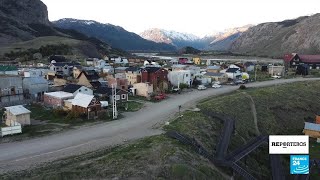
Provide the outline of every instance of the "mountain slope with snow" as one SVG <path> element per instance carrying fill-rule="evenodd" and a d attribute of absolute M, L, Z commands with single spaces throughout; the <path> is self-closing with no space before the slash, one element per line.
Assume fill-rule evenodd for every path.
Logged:
<path fill-rule="evenodd" d="M 156 28 L 153 28 L 140 33 L 140 36 L 145 39 L 156 42 L 170 44 L 177 47 L 178 48 L 186 47 L 187 46 L 191 46 L 198 49 L 202 49 L 206 46 L 205 44 L 200 37 L 187 33 L 183 33 L 174 31 L 170 31 Z"/>
<path fill-rule="evenodd" d="M 211 41 L 208 48 L 209 50 L 222 51 L 226 51 L 230 50 L 231 46 L 242 34 L 243 33 L 249 29 L 253 25 L 246 25 L 246 26 L 234 28 L 231 28 L 219 33 L 215 34 L 212 43 Z"/>
<path fill-rule="evenodd" d="M 110 24 L 105 24 L 101 23 L 91 20 L 82 20 L 66 18 L 67 19 L 61 19 L 52 23 L 57 27 L 65 29 L 72 29 L 78 31 L 87 35 L 88 36 L 97 38 L 115 47 L 131 51 L 175 51 L 177 48 L 167 43 L 157 43 L 142 38 L 138 35 L 134 33 L 128 31 L 121 27 Z"/>

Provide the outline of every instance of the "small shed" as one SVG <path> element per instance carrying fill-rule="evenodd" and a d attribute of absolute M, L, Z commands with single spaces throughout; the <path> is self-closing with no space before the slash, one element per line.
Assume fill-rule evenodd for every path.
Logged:
<path fill-rule="evenodd" d="M 21 105 L 16 105 L 18 106 L 5 107 L 4 117 L 5 123 L 8 126 L 12 126 L 17 122 L 22 125 L 29 125 L 31 124 L 30 117 L 31 111 L 30 111 Z"/>
<path fill-rule="evenodd" d="M 320 124 L 311 123 L 309 122 L 305 122 L 305 124 L 303 132 L 306 135 L 308 135 L 313 138 L 317 138 L 319 141 L 320 135 Z"/>

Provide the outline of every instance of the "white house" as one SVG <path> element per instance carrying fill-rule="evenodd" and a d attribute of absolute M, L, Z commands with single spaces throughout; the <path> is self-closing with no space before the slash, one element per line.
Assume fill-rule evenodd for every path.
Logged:
<path fill-rule="evenodd" d="M 226 70 L 226 74 L 227 74 L 229 79 L 240 79 L 242 78 L 242 74 L 240 70 L 237 68 L 229 68 Z"/>
<path fill-rule="evenodd" d="M 168 74 L 168 79 L 172 85 L 177 86 L 182 83 L 185 84 L 187 84 L 189 87 L 192 83 L 191 73 L 190 70 L 179 70 L 177 71 L 170 71 Z"/>
<path fill-rule="evenodd" d="M 241 69 L 239 66 L 232 64 L 228 66 L 228 69 L 233 68 L 235 68 L 239 70 Z"/>
<path fill-rule="evenodd" d="M 127 58 L 121 57 L 114 57 L 109 60 L 114 61 L 115 64 L 128 64 L 129 63 Z"/>
<path fill-rule="evenodd" d="M 72 93 L 74 97 L 79 93 L 90 95 L 93 95 L 93 90 L 90 89 L 90 88 L 76 84 L 67 84 L 69 85 L 65 86 L 63 90 L 62 90 L 63 92 Z"/>
<path fill-rule="evenodd" d="M 108 64 L 104 61 L 106 60 L 96 60 L 98 61 L 94 61 L 94 67 L 98 68 L 99 69 L 105 68 L 104 67 Z"/>

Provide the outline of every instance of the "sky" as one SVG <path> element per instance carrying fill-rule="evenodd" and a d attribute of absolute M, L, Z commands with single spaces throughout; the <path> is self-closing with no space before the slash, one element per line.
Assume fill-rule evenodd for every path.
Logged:
<path fill-rule="evenodd" d="M 201 37 L 205 35 L 209 35 L 229 28 L 240 27 L 249 24 L 260 24 L 258 23 L 281 21 L 287 19 L 292 19 L 300 16 L 311 15 L 316 13 L 320 13 L 320 1 L 318 0 L 261 0 L 168 0 L 41 0 L 47 5 L 49 13 L 49 20 L 54 21 L 63 18 L 71 18 L 87 20 L 94 20 L 103 23 L 108 23 L 120 26 L 131 32 L 140 33 L 145 30 L 152 28 L 158 28 L 193 34 Z"/>

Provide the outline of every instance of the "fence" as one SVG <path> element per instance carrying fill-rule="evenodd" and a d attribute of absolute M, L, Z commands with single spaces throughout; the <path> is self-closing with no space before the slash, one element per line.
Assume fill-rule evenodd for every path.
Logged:
<path fill-rule="evenodd" d="M 2 137 L 7 135 L 11 135 L 15 134 L 22 133 L 22 131 L 21 124 L 20 124 L 16 122 L 14 125 L 15 126 L 5 127 L 0 128 L 0 134 Z"/>

